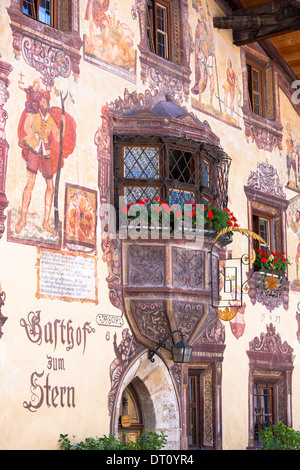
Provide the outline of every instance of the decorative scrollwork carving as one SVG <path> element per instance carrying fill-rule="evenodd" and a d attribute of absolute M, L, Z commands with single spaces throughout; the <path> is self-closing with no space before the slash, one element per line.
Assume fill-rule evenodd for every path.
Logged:
<path fill-rule="evenodd" d="M 133 246 L 129 248 L 129 280 L 130 284 L 140 286 L 145 285 L 162 286 L 164 281 L 164 252 L 163 248 L 159 247 Z"/>
<path fill-rule="evenodd" d="M 66 78 L 71 74 L 71 60 L 63 51 L 47 45 L 40 41 L 24 36 L 22 40 L 21 50 L 25 62 L 36 70 L 41 74 L 42 81 L 48 91 L 51 91 L 54 85 L 54 80 L 59 76 Z"/>
<path fill-rule="evenodd" d="M 256 337 L 249 343 L 249 349 L 252 351 L 258 351 L 263 352 L 283 354 L 283 355 L 292 354 L 293 348 L 289 346 L 286 341 L 282 343 L 281 337 L 280 337 L 279 333 L 276 334 L 275 328 L 272 323 L 268 326 L 267 324 L 267 333 L 261 333 L 260 338 Z"/>
<path fill-rule="evenodd" d="M 202 289 L 204 286 L 204 270 L 203 253 L 193 250 L 179 249 L 175 249 L 173 255 L 173 283 L 175 287 L 188 288 L 195 288 Z"/>

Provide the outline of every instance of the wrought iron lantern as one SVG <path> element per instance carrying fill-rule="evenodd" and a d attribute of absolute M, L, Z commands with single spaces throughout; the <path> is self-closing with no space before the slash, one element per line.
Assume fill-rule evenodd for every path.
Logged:
<path fill-rule="evenodd" d="M 155 349 L 148 348 L 148 359 L 152 362 L 154 362 L 154 355 L 156 354 L 160 347 L 166 348 L 166 342 L 174 333 L 178 332 L 181 338 L 179 342 L 171 346 L 172 359 L 176 363 L 189 363 L 192 355 L 193 347 L 186 343 L 184 339 L 184 334 L 179 330 L 174 330 L 161 341 Z"/>

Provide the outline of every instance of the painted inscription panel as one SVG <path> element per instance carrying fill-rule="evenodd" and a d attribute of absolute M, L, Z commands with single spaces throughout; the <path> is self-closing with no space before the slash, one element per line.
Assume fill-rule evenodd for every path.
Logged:
<path fill-rule="evenodd" d="M 39 249 L 37 268 L 38 272 L 38 285 L 36 297 L 40 298 L 56 298 L 68 301 L 74 301 L 78 300 L 84 302 L 91 302 L 98 303 L 97 285 L 96 281 L 97 277 L 96 272 L 97 261 L 95 257 L 84 255 L 63 252 L 58 252 L 50 250 Z"/>

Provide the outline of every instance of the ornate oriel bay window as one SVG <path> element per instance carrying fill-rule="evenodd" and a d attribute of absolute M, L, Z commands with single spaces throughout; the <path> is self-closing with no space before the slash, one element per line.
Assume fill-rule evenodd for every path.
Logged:
<path fill-rule="evenodd" d="M 202 419 L 200 427 L 202 438 L 196 442 L 190 435 L 193 417 L 187 411 L 193 406 L 187 395 L 189 369 L 172 362 L 170 352 L 172 341 L 170 337 L 166 346 L 159 349 L 158 354 L 168 365 L 174 380 L 180 413 L 179 425 L 182 430 L 182 447 L 222 448 L 221 385 L 221 365 L 225 346 L 222 326 L 215 310 L 210 308 L 211 298 L 211 281 L 210 268 L 217 276 L 218 258 L 224 249 L 218 242 L 214 245 L 212 264 L 210 259 L 212 239 L 206 237 L 201 245 L 192 240 L 178 240 L 174 238 L 142 239 L 123 238 L 105 239 L 104 232 L 102 244 L 104 256 L 108 263 L 109 275 L 107 279 L 111 302 L 124 314 L 136 340 L 142 347 L 154 349 L 171 331 L 180 330 L 185 335 L 185 339 L 193 348 L 192 364 L 201 372 L 201 379 L 207 386 L 205 398 L 206 407 L 212 410 L 210 416 Z M 102 110 L 102 124 L 95 136 L 99 166 L 99 180 L 100 202 L 118 205 L 120 196 L 126 196 L 129 203 L 147 199 L 151 202 L 158 198 L 168 204 L 200 201 L 211 198 L 222 208 L 227 206 L 228 177 L 231 159 L 220 146 L 220 141 L 207 122 L 202 122 L 174 101 L 164 95 L 147 92 L 143 95 L 126 91 L 124 97 L 107 104 L 107 108 Z M 202 394 L 198 399 L 194 418 L 198 420 L 201 409 L 200 401 L 204 398 Z M 116 413 L 114 402 L 112 406 L 112 424 Z"/>
<path fill-rule="evenodd" d="M 147 123 L 146 115 L 140 114 L 134 118 L 139 120 L 139 135 L 115 132 L 113 140 L 114 144 L 114 161 L 115 197 L 125 196 L 127 203 L 136 202 L 140 199 L 154 202 L 157 198 L 169 204 L 201 203 L 213 199 L 221 208 L 225 208 L 227 204 L 228 177 L 231 160 L 219 146 L 208 125 L 202 123 L 187 113 L 178 105 L 171 101 L 161 101 L 151 109 L 152 120 L 148 113 L 148 126 L 141 129 L 141 123 Z M 189 130 L 185 121 L 176 117 L 182 112 L 185 117 L 189 116 L 191 122 Z M 155 135 L 153 135 L 153 120 L 155 116 L 161 125 L 159 129 L 155 124 Z M 197 125 L 204 133 L 200 133 L 188 136 L 187 131 L 194 132 Z M 178 121 L 178 128 L 175 127 L 175 121 Z"/>

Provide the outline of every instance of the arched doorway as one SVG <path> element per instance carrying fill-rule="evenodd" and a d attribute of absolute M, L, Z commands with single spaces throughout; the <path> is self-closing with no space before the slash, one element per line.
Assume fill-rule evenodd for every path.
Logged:
<path fill-rule="evenodd" d="M 143 433 L 144 427 L 140 402 L 138 395 L 131 382 L 125 389 L 122 394 L 120 406 L 119 416 L 118 431 L 118 437 L 123 439 L 125 441 L 131 441 L 135 442 L 138 437 Z"/>
<path fill-rule="evenodd" d="M 125 374 L 122 379 L 113 410 L 112 414 L 111 433 L 118 435 L 123 432 L 131 433 L 130 426 L 126 427 L 120 426 L 120 418 L 126 410 L 123 406 L 123 402 L 124 392 L 129 393 L 129 397 L 133 400 L 130 406 L 134 407 L 134 401 L 136 408 L 132 416 L 140 417 L 132 422 L 132 430 L 133 434 L 138 432 L 143 433 L 147 431 L 164 432 L 167 436 L 166 450 L 173 449 L 179 449 L 181 444 L 180 439 L 181 432 L 180 425 L 180 415 L 178 399 L 171 374 L 168 368 L 161 358 L 157 355 L 154 363 L 149 361 L 147 352 L 145 352 L 134 361 Z M 129 417 L 131 412 L 128 406 Z"/>

